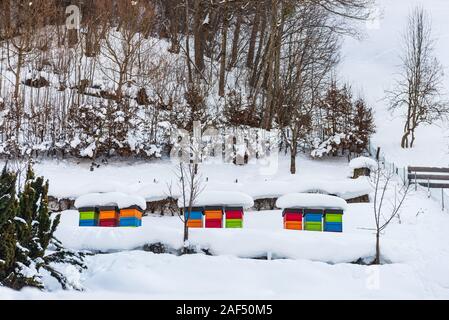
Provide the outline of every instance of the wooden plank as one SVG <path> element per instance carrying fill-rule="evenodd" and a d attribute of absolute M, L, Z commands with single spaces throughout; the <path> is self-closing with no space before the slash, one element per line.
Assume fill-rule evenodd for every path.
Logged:
<path fill-rule="evenodd" d="M 415 179 L 418 180 L 432 180 L 445 181 L 449 181 L 449 175 L 436 175 L 418 174 L 409 174 L 408 177 L 409 180 L 414 181 Z"/>
<path fill-rule="evenodd" d="M 431 183 L 430 184 L 419 182 L 418 184 L 426 188 L 437 189 L 449 189 L 449 184 L 445 184 Z"/>
<path fill-rule="evenodd" d="M 408 170 L 410 172 L 416 172 L 433 173 L 449 173 L 449 168 L 445 168 L 429 167 L 409 167 Z"/>

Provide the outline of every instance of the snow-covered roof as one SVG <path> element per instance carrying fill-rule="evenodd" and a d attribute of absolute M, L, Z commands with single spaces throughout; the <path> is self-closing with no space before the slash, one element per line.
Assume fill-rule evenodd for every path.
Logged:
<path fill-rule="evenodd" d="M 277 198 L 293 192 L 304 193 L 317 193 L 332 194 L 347 200 L 352 199 L 372 193 L 372 188 L 368 180 L 364 176 L 357 179 L 334 180 L 324 179 L 316 179 L 291 182 L 283 181 L 272 181 L 260 182 L 248 189 L 248 194 L 255 199 L 272 198 Z"/>
<path fill-rule="evenodd" d="M 92 193 L 83 195 L 76 199 L 75 203 L 75 207 L 78 208 L 98 206 L 116 206 L 120 209 L 135 206 L 145 209 L 146 207 L 146 200 L 142 197 L 133 195 L 129 195 L 124 193 L 118 192 L 111 192 L 109 193 Z"/>
<path fill-rule="evenodd" d="M 299 208 L 322 209 L 336 209 L 347 210 L 347 202 L 343 199 L 338 197 L 327 195 L 318 194 L 296 193 L 292 193 L 281 197 L 277 200 L 276 205 L 279 208 L 285 209 L 288 208 Z"/>
<path fill-rule="evenodd" d="M 373 159 L 366 157 L 359 157 L 350 161 L 349 166 L 352 169 L 369 168 L 367 169 L 375 170 L 378 166 L 377 162 Z"/>
<path fill-rule="evenodd" d="M 231 191 L 202 191 L 195 200 L 193 206 L 197 207 L 208 206 L 219 206 L 242 207 L 246 209 L 250 208 L 254 206 L 254 202 L 253 198 L 246 194 L 241 192 Z M 184 205 L 183 197 L 181 196 L 178 200 L 178 206 L 182 208 Z M 189 199 L 187 197 L 185 203 L 187 204 L 189 203 Z"/>

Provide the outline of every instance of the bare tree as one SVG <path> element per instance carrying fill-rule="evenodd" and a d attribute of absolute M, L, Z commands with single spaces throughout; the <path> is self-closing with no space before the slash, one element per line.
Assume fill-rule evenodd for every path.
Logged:
<path fill-rule="evenodd" d="M 307 7 L 295 19 L 286 25 L 290 32 L 283 38 L 285 56 L 282 60 L 284 66 L 281 70 L 282 78 L 281 84 L 282 92 L 277 99 L 280 105 L 276 110 L 276 119 L 291 155 L 291 163 L 290 170 L 292 174 L 296 174 L 296 158 L 300 141 L 305 138 L 312 129 L 312 114 L 321 97 L 324 88 L 329 78 L 330 73 L 338 61 L 338 55 L 339 41 L 334 32 L 324 28 L 314 27 L 324 24 L 329 17 L 326 11 L 313 7 Z"/>
<path fill-rule="evenodd" d="M 432 31 L 430 17 L 426 11 L 421 7 L 416 7 L 410 14 L 406 31 L 404 35 L 404 46 L 402 58 L 402 66 L 399 80 L 397 80 L 394 90 L 387 93 L 390 103 L 390 109 L 393 110 L 404 108 L 405 123 L 404 128 L 404 133 L 401 142 L 401 148 L 413 148 L 416 136 L 416 129 L 423 123 L 431 124 L 435 121 L 440 119 L 448 113 L 449 109 L 447 103 L 442 100 L 441 93 L 442 89 L 443 67 L 434 55 L 434 41 L 431 36 Z"/>
<path fill-rule="evenodd" d="M 203 190 L 202 181 L 201 175 L 199 174 L 197 169 L 197 165 L 192 163 L 185 163 L 181 161 L 177 166 L 177 171 L 176 175 L 179 181 L 178 185 L 181 194 L 182 206 L 177 213 L 179 217 L 183 223 L 184 229 L 183 238 L 184 247 L 183 249 L 186 254 L 188 249 L 189 233 L 189 228 L 188 223 L 190 219 L 192 211 L 196 201 Z"/>
<path fill-rule="evenodd" d="M 388 193 L 391 192 L 390 187 L 395 184 L 394 177 L 395 177 L 394 173 L 382 168 L 382 164 L 378 161 L 378 166 L 373 174 L 372 183 L 375 191 L 374 196 L 373 209 L 375 221 L 376 243 L 376 251 L 375 258 L 372 264 L 377 265 L 381 263 L 381 247 L 380 243 L 382 234 L 389 225 L 395 218 L 399 217 L 400 211 L 409 193 L 410 188 L 409 184 L 403 186 L 398 190 L 397 185 L 394 186 L 393 200 L 389 200 Z"/>

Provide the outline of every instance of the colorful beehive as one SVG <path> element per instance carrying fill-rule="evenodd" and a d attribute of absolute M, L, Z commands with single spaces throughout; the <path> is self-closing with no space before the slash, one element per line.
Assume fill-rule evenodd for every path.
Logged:
<path fill-rule="evenodd" d="M 188 214 L 189 210 L 188 209 L 184 209 L 184 216 L 187 221 L 187 224 L 189 228 L 203 228 L 203 213 L 204 209 L 202 208 L 196 207 L 191 209 L 190 214 Z"/>
<path fill-rule="evenodd" d="M 303 230 L 303 210 L 301 209 L 286 209 L 283 211 L 284 225 L 284 229 L 293 230 Z"/>
<path fill-rule="evenodd" d="M 80 208 L 79 211 L 80 216 L 79 217 L 79 226 L 82 227 L 93 227 L 98 226 L 99 218 L 99 214 L 97 208 L 93 207 L 86 207 L 84 208 Z"/>
<path fill-rule="evenodd" d="M 99 207 L 99 226 L 102 227 L 116 227 L 119 225 L 120 213 L 117 206 L 105 206 L 103 207 Z"/>
<path fill-rule="evenodd" d="M 323 231 L 323 210 L 319 209 L 304 209 L 304 230 L 311 231 Z"/>
<path fill-rule="evenodd" d="M 142 226 L 142 223 L 143 209 L 138 206 L 130 206 L 132 207 L 125 208 L 120 210 L 119 226 L 122 227 L 138 227 Z"/>
<path fill-rule="evenodd" d="M 226 219 L 225 224 L 226 228 L 243 228 L 243 223 L 244 211 L 243 207 L 226 207 L 225 209 Z"/>
<path fill-rule="evenodd" d="M 206 207 L 204 212 L 205 216 L 205 227 L 208 228 L 223 228 L 223 208 L 221 207 Z"/>
<path fill-rule="evenodd" d="M 327 232 L 343 232 L 343 217 L 344 211 L 339 209 L 327 209 L 329 210 L 325 210 L 324 219 L 324 231 Z"/>

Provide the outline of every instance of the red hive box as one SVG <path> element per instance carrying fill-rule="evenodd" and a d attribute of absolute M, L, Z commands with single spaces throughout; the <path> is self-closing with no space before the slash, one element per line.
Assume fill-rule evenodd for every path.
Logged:
<path fill-rule="evenodd" d="M 286 229 L 293 230 L 302 230 L 303 228 L 303 210 L 299 209 L 285 209 L 283 213 L 284 224 L 284 228 Z"/>
<path fill-rule="evenodd" d="M 119 224 L 119 219 L 120 215 L 119 214 L 119 210 L 117 207 L 109 206 L 107 207 L 100 207 L 99 210 L 99 224 L 97 224 L 101 227 L 117 227 Z"/>
<path fill-rule="evenodd" d="M 207 219 L 205 223 L 205 227 L 208 228 L 221 228 L 223 227 L 223 223 L 221 219 Z"/>
<path fill-rule="evenodd" d="M 240 210 L 226 209 L 226 219 L 230 220 L 230 219 L 234 220 L 235 219 L 243 219 L 243 210 Z"/>
<path fill-rule="evenodd" d="M 208 228 L 223 228 L 223 208 L 221 207 L 206 207 L 204 212 L 205 216 L 205 227 Z"/>

